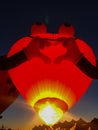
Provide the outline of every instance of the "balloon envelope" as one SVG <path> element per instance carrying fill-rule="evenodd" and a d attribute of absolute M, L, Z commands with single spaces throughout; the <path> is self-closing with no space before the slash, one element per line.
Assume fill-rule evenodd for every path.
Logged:
<path fill-rule="evenodd" d="M 45 38 L 50 42 L 51 46 L 47 47 L 43 50 L 41 50 L 41 52 L 48 56 L 51 60 L 52 62 L 49 64 L 44 63 L 44 62 L 41 58 L 37 58 L 35 57 L 28 61 L 15 68 L 9 70 L 9 72 L 11 79 L 14 83 L 17 88 L 24 98 L 34 107 L 35 104 L 42 99 L 49 98 L 55 98 L 61 100 L 67 104 L 69 110 L 74 104 L 75 104 L 86 91 L 90 85 L 93 79 L 92 79 L 79 70 L 73 63 L 67 60 L 62 61 L 60 64 L 56 64 L 53 62 L 56 57 L 61 55 L 65 53 L 67 49 L 63 47 L 62 44 L 54 44 L 57 42 L 57 38 L 63 37 L 65 35 L 59 34 L 45 34 L 40 36 L 40 37 Z M 89 61 L 94 65 L 96 64 L 96 60 L 93 52 L 91 48 L 84 42 L 80 40 L 76 40 L 78 46 L 80 50 Z M 28 45 L 32 38 L 28 37 L 24 37 L 26 38 L 21 39 L 21 41 L 17 41 L 11 48 L 8 54 L 8 57 L 16 53 L 21 50 Z M 47 39 L 52 39 L 50 40 Z"/>

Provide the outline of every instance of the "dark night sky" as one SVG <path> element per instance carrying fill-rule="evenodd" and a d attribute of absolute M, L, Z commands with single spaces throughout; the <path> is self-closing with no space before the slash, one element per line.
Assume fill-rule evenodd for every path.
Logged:
<path fill-rule="evenodd" d="M 84 40 L 91 46 L 94 51 L 97 58 L 98 60 L 98 10 L 98 6 L 97 1 L 93 2 L 90 1 L 86 3 L 86 1 L 64 1 L 66 2 L 56 1 L 26 1 L 19 2 L 15 1 L 11 2 L 12 1 L 6 1 L 2 0 L 4 1 L 0 1 L 0 51 L 0 55 L 2 55 L 6 54 L 13 43 L 17 40 L 22 37 L 30 34 L 30 28 L 33 22 L 39 21 L 46 22 L 47 26 L 49 32 L 57 32 L 57 30 L 61 23 L 65 22 L 65 21 L 73 24 L 76 30 L 76 36 L 77 36 Z M 83 97 L 82 96 L 81 100 L 68 112 L 73 114 L 76 116 L 81 117 L 87 120 L 91 120 L 94 116 L 98 118 L 98 81 L 94 80 L 90 87 Z M 14 122 L 16 123 L 15 125 L 19 123 L 18 122 L 19 120 L 20 124 L 27 122 L 31 122 L 32 116 L 34 115 L 32 111 L 27 109 L 28 105 L 24 105 L 22 104 L 27 103 L 20 97 L 19 97 L 14 104 L 13 104 L 3 113 L 4 117 L 1 121 L 0 119 L 0 124 L 2 124 L 5 120 L 5 124 L 9 125 L 10 126 L 14 126 Z M 21 101 L 22 105 L 19 105 Z M 28 126 L 33 124 L 31 123 L 32 124 L 28 124 Z"/>

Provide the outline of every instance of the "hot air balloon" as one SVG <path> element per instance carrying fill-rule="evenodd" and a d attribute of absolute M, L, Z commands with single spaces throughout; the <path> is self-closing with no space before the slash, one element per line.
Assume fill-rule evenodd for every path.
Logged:
<path fill-rule="evenodd" d="M 87 43 L 82 40 L 78 39 L 74 36 L 75 32 L 73 26 L 69 24 L 62 24 L 59 29 L 57 34 L 48 33 L 45 24 L 39 23 L 37 23 L 32 25 L 31 31 L 31 35 L 23 38 L 15 42 L 13 46 L 10 49 L 7 55 L 7 59 L 12 59 L 5 63 L 9 63 L 8 67 L 5 67 L 6 70 L 9 69 L 8 72 L 10 76 L 10 81 L 12 81 L 18 90 L 21 94 L 35 109 L 46 124 L 51 125 L 55 124 L 61 117 L 65 111 L 69 109 L 77 102 L 87 89 L 91 83 L 93 79 L 98 77 L 98 73 L 96 75 L 87 69 L 85 68 L 89 65 L 90 66 L 96 68 L 96 59 L 92 49 L 91 48 Z M 86 67 L 84 66 L 84 62 L 86 65 Z M 4 66 L 4 64 L 0 66 L 0 67 Z M 98 69 L 94 69 L 98 71 Z M 84 61 L 83 59 L 85 59 L 85 62 Z"/>
<path fill-rule="evenodd" d="M 74 34 L 75 32 L 73 27 L 68 24 L 63 24 L 60 28 L 58 33 L 56 34 L 48 33 L 47 34 L 45 25 L 38 23 L 33 25 L 31 31 L 31 35 L 27 37 L 25 37 L 21 40 L 17 41 L 11 48 L 8 53 L 7 57 L 8 57 L 12 56 L 28 46 L 29 42 L 35 37 L 40 38 L 40 43 L 44 43 L 45 42 L 49 43 L 49 46 L 47 46 L 42 49 L 37 46 L 33 50 L 31 49 L 33 56 L 33 58 L 31 54 L 31 59 L 18 66 L 9 70 L 8 71 L 9 74 L 11 79 L 21 94 L 31 105 L 31 106 L 35 108 L 39 115 L 48 125 L 52 125 L 58 121 L 66 110 L 70 109 L 80 98 L 83 95 L 90 85 L 93 79 L 80 70 L 75 63 L 73 62 L 79 63 L 78 62 L 81 58 L 83 56 L 94 66 L 96 66 L 96 59 L 93 51 L 91 47 L 85 42 L 81 42 L 75 38 Z M 78 60 L 76 56 L 74 56 L 74 62 L 67 58 L 63 57 L 59 63 L 56 63 L 55 60 L 60 57 L 61 59 L 63 55 L 67 54 L 69 46 L 64 43 L 69 43 L 69 40 L 71 44 L 71 48 L 74 43 L 73 42 L 74 40 L 78 47 L 80 52 L 81 52 L 78 58 L 80 58 Z M 38 42 L 36 41 L 35 45 L 39 45 L 39 40 Z M 73 51 L 75 49 L 73 45 Z M 68 58 L 69 57 L 70 57 L 70 52 L 69 54 Z M 34 41 L 32 41 L 33 43 L 34 45 Z M 66 60 L 63 59 L 65 58 Z"/>

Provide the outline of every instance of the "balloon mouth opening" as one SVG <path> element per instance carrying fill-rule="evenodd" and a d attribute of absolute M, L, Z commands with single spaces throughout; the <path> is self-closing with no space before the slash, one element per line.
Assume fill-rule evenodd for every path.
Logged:
<path fill-rule="evenodd" d="M 68 110 L 68 106 L 63 100 L 56 98 L 52 97 L 54 98 L 46 97 L 48 98 L 44 98 L 39 100 L 34 104 L 34 108 L 38 113 L 38 114 L 42 121 L 44 121 L 44 123 L 51 126 L 58 122 L 62 117 L 64 113 Z"/>

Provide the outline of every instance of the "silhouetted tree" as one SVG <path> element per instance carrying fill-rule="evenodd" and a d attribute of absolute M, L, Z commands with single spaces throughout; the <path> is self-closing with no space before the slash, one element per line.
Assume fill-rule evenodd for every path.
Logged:
<path fill-rule="evenodd" d="M 4 118 L 2 117 L 4 116 L 0 115 L 0 119 Z"/>

